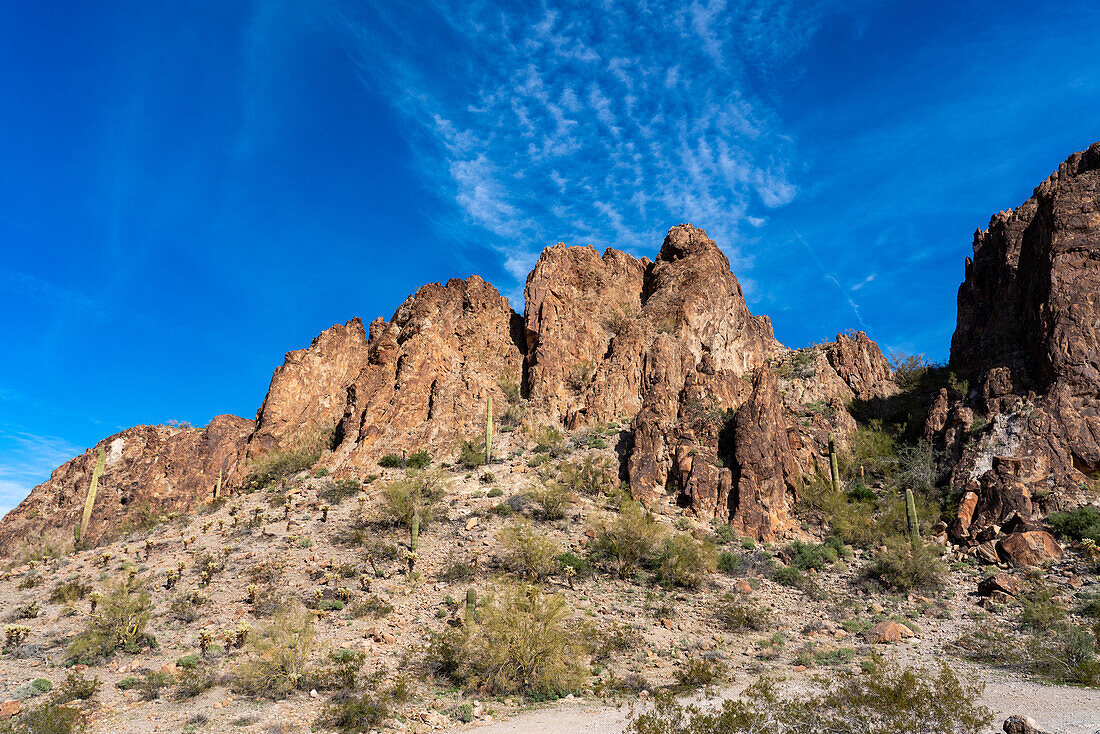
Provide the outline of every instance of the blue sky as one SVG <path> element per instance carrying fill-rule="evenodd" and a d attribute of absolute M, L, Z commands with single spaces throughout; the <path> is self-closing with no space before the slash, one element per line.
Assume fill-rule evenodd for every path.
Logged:
<path fill-rule="evenodd" d="M 252 417 L 285 350 L 300 348 L 331 323 L 386 316 L 420 284 L 480 272 L 521 308 L 522 279 L 542 247 L 560 241 L 654 255 L 668 226 L 687 220 L 706 229 L 728 254 L 754 311 L 771 315 L 779 338 L 791 347 L 825 340 L 848 328 L 864 328 L 885 348 L 945 359 L 954 322 L 955 294 L 973 233 L 996 211 L 1018 205 L 1068 154 L 1100 139 L 1100 7 L 1094 2 L 743 2 L 545 3 L 256 0 L 252 2 L 14 2 L 0 4 L 0 335 L 0 512 L 14 505 L 57 464 L 129 424 L 187 421 L 199 426 L 223 411 Z"/>

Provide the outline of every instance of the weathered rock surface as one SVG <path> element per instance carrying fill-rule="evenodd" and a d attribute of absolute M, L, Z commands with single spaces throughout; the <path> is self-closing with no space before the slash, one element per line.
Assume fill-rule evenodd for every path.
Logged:
<path fill-rule="evenodd" d="M 880 399 L 895 392 L 891 369 L 875 344 L 862 333 L 838 336 L 834 343 L 792 352 L 776 342 L 769 319 L 751 314 L 726 257 L 704 231 L 687 224 L 671 228 L 654 262 L 617 251 L 559 245 L 546 249 L 526 281 L 526 312 L 522 318 L 493 287 L 477 276 L 424 286 L 404 302 L 389 321 L 375 319 L 366 334 L 359 318 L 324 330 L 306 349 L 290 352 L 275 373 L 255 423 L 230 417 L 216 419 L 204 432 L 176 433 L 167 428 L 136 428 L 122 434 L 129 457 L 125 472 L 109 463 L 92 531 L 123 518 L 128 501 L 183 508 L 205 500 L 221 466 L 228 484 L 243 481 L 248 465 L 271 451 L 294 448 L 323 434 L 332 437 L 319 463 L 339 475 L 370 474 L 382 453 L 428 450 L 438 459 L 451 460 L 466 437 L 480 444 L 488 398 L 492 396 L 498 419 L 507 411 L 511 424 L 559 424 L 571 429 L 613 421 L 630 428 L 633 440 L 624 449 L 622 470 L 635 497 L 647 503 L 676 503 L 700 517 L 731 520 L 742 532 L 771 540 L 783 534 L 801 473 L 823 467 L 826 437 L 832 431 L 842 437 L 856 425 L 845 408 L 851 401 Z M 55 525 L 70 528 L 80 511 L 92 460 L 90 453 L 71 462 L 33 492 L 26 507 L 47 505 L 61 509 L 31 522 L 34 513 L 22 508 L 0 527 L 2 538 Z M 142 466 L 175 466 L 163 478 Z M 125 484 L 127 503 L 111 494 Z M 523 442 L 521 430 L 500 440 Z"/>
<path fill-rule="evenodd" d="M 945 394 L 936 404 L 926 426 L 926 435 L 943 445 L 955 463 L 951 482 L 968 493 L 951 533 L 957 540 L 972 541 L 981 533 L 1014 517 L 1025 523 L 1044 512 L 1077 503 L 1082 485 L 1100 469 L 1100 142 L 1083 152 L 1072 154 L 1019 208 L 993 216 L 988 229 L 975 233 L 973 259 L 967 259 L 965 280 L 958 293 L 958 325 L 952 340 L 951 368 L 968 379 L 972 389 L 949 409 Z M 949 414 L 967 412 L 980 431 L 955 430 L 950 436 Z"/>
<path fill-rule="evenodd" d="M 198 503 L 211 500 L 220 472 L 225 487 L 242 478 L 246 445 L 254 426 L 253 421 L 229 415 L 222 415 L 215 418 L 203 429 L 165 426 L 135 426 L 105 439 L 93 448 L 56 469 L 48 481 L 36 487 L 22 503 L 0 520 L 0 553 L 10 553 L 21 540 L 37 539 L 50 532 L 71 540 L 74 527 L 79 524 L 99 448 L 107 459 L 99 482 L 87 538 L 93 543 L 110 529 L 136 513 L 157 513 L 186 510 Z"/>
<path fill-rule="evenodd" d="M 373 463 L 383 451 L 431 449 L 453 457 L 457 440 L 483 432 L 487 400 L 491 395 L 501 408 L 508 403 L 500 384 L 508 380 L 518 384 L 523 368 L 524 337 L 521 320 L 495 288 L 476 275 L 463 280 L 453 279 L 445 285 L 429 284 L 410 296 L 387 323 L 379 319 L 371 324 L 366 363 L 345 390 L 346 400 L 335 434 L 336 453 L 325 461 L 334 466 L 373 468 Z"/>
<path fill-rule="evenodd" d="M 286 353 L 284 364 L 275 371 L 263 403 L 258 411 L 255 430 L 249 441 L 249 457 L 253 458 L 273 448 L 289 448 L 297 442 L 314 440 L 316 431 L 331 431 L 344 414 L 347 390 L 367 361 L 368 345 L 362 322 L 358 317 L 342 325 L 337 324 L 318 335 L 307 348 Z"/>
<path fill-rule="evenodd" d="M 1061 547 L 1051 534 L 1042 530 L 1015 532 L 999 540 L 996 545 L 997 552 L 1001 559 L 1013 566 L 1018 567 L 1039 566 L 1044 565 L 1062 556 L 1063 552 Z"/>
<path fill-rule="evenodd" d="M 894 621 L 882 621 L 872 626 L 867 632 L 865 636 L 868 642 L 872 644 L 881 644 L 892 643 L 915 636 L 913 632 L 909 627 Z"/>

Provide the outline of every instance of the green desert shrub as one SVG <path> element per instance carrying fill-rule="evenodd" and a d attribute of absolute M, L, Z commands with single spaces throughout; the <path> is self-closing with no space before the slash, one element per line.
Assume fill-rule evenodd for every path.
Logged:
<path fill-rule="evenodd" d="M 738 699 L 725 699 L 719 707 L 703 709 L 666 696 L 659 699 L 653 709 L 633 716 L 627 729 L 628 734 L 737 734 L 742 733 L 797 734 L 899 734 L 913 732 L 932 734 L 982 734 L 993 720 L 993 712 L 975 702 L 981 694 L 982 686 L 961 680 L 944 664 L 938 672 L 919 668 L 904 668 L 882 663 L 861 674 L 841 673 L 811 681 L 809 686 L 786 692 L 774 679 L 762 678 L 747 688 Z"/>
<path fill-rule="evenodd" d="M 880 542 L 884 535 L 875 520 L 875 504 L 851 499 L 845 493 L 835 491 L 825 479 L 819 477 L 805 483 L 800 501 L 800 512 L 813 513 L 821 519 L 833 534 L 844 543 L 858 547 L 865 548 Z"/>
<path fill-rule="evenodd" d="M 1047 522 L 1057 535 L 1063 538 L 1078 541 L 1087 539 L 1100 544 L 1100 509 L 1090 506 L 1084 506 L 1069 512 L 1056 512 L 1048 515 Z"/>
<path fill-rule="evenodd" d="M 573 462 L 564 460 L 557 465 L 558 480 L 574 492 L 584 495 L 596 496 L 601 495 L 611 495 L 617 488 L 619 483 L 617 473 L 611 461 L 605 457 L 600 457 L 589 454 L 579 461 Z"/>
<path fill-rule="evenodd" d="M 790 560 L 788 564 L 803 571 L 814 570 L 822 570 L 837 562 L 844 550 L 842 543 L 834 537 L 829 539 L 826 543 L 822 544 L 805 543 L 798 540 L 792 542 L 787 549 Z"/>
<path fill-rule="evenodd" d="M 232 682 L 233 690 L 243 694 L 280 700 L 297 688 L 309 669 L 309 663 L 315 647 L 315 637 L 311 615 L 302 604 L 296 602 L 279 610 L 268 625 L 257 634 L 249 635 L 249 646 L 252 657 L 237 667 Z"/>
<path fill-rule="evenodd" d="M 390 468 L 400 468 L 423 469 L 428 467 L 431 463 L 431 455 L 426 451 L 422 450 L 413 453 L 407 456 L 396 454 L 385 454 L 378 462 L 379 466 Z"/>
<path fill-rule="evenodd" d="M 76 734 L 85 731 L 83 715 L 78 708 L 51 701 L 46 701 L 31 709 L 26 711 L 10 721 L 0 725 L 0 733 L 7 734 Z"/>
<path fill-rule="evenodd" d="M 554 480 L 543 480 L 525 493 L 537 507 L 538 516 L 545 520 L 558 520 L 564 517 L 568 509 L 575 499 L 571 491 L 564 485 Z"/>
<path fill-rule="evenodd" d="M 504 564 L 511 571 L 527 579 L 539 581 L 555 573 L 558 568 L 558 557 L 563 551 L 558 545 L 541 533 L 536 532 L 528 521 L 521 521 L 503 528 L 497 536 L 504 552 Z"/>
<path fill-rule="evenodd" d="M 253 462 L 244 487 L 249 491 L 263 489 L 289 476 L 310 468 L 318 461 L 331 433 L 324 429 L 315 429 L 309 431 L 298 439 L 293 447 L 270 450 Z"/>
<path fill-rule="evenodd" d="M 1020 607 L 1019 620 L 1021 625 L 1035 632 L 1044 632 L 1064 623 L 1068 611 L 1057 597 L 1054 589 L 1044 586 L 1027 590 L 1020 597 Z"/>
<path fill-rule="evenodd" d="M 593 553 L 605 562 L 621 577 L 627 576 L 640 564 L 651 559 L 664 535 L 664 529 L 657 522 L 654 516 L 639 503 L 627 500 L 623 503 L 619 512 L 612 521 L 601 523 L 596 530 L 596 536 L 592 544 Z"/>
<path fill-rule="evenodd" d="M 392 717 L 398 708 L 409 700 L 410 694 L 409 685 L 403 677 L 388 684 L 385 681 L 385 671 L 380 671 L 366 682 L 361 691 L 351 687 L 344 688 L 333 695 L 326 705 L 317 722 L 321 725 L 340 732 L 350 734 L 379 729 L 385 720 Z"/>
<path fill-rule="evenodd" d="M 362 492 L 363 486 L 359 480 L 355 479 L 342 479 L 334 481 L 325 481 L 318 491 L 318 498 L 324 502 L 333 505 L 337 505 L 347 499 L 358 495 Z"/>
<path fill-rule="evenodd" d="M 717 554 L 714 545 L 708 541 L 698 541 L 688 534 L 676 533 L 666 538 L 660 553 L 656 559 L 656 578 L 660 583 L 688 588 L 696 588 L 700 586 L 708 574 L 713 573 L 716 568 Z"/>
<path fill-rule="evenodd" d="M 545 593 L 536 586 L 519 584 L 505 588 L 490 604 L 479 609 L 479 618 L 475 623 L 434 636 L 429 646 L 426 660 L 435 673 L 449 678 L 471 690 L 482 690 L 492 695 L 522 694 L 530 697 L 543 698 L 559 696 L 579 689 L 586 677 L 584 665 L 587 656 L 586 631 L 574 622 L 568 602 L 559 595 Z"/>
<path fill-rule="evenodd" d="M 716 612 L 716 617 L 722 628 L 730 632 L 755 631 L 763 631 L 767 625 L 767 619 L 763 610 L 748 595 L 731 593 L 725 595 L 719 603 Z"/>
<path fill-rule="evenodd" d="M 389 483 L 382 491 L 382 511 L 388 520 L 406 526 L 410 525 L 414 516 L 419 516 L 422 527 L 438 515 L 438 504 L 446 492 L 446 481 L 442 474 L 434 471 L 419 470 L 410 472 L 407 476 Z"/>
<path fill-rule="evenodd" d="M 70 643 L 68 650 L 68 658 L 77 662 L 92 663 L 109 656 L 119 649 L 132 653 L 156 644 L 155 638 L 143 631 L 150 617 L 152 607 L 149 592 L 123 582 L 111 588 L 98 604 L 95 612 L 89 615 L 87 628 Z"/>
<path fill-rule="evenodd" d="M 94 697 L 100 689 L 102 684 L 98 677 L 88 678 L 76 671 L 70 671 L 67 675 L 66 680 L 61 684 L 55 697 L 55 702 L 63 704 L 75 700 L 88 700 Z"/>
<path fill-rule="evenodd" d="M 887 538 L 884 548 L 878 551 L 868 569 L 868 575 L 877 580 L 888 588 L 904 591 L 928 588 L 941 585 L 946 577 L 947 567 L 928 545 L 921 543 L 914 545 L 906 537 L 895 536 Z"/>

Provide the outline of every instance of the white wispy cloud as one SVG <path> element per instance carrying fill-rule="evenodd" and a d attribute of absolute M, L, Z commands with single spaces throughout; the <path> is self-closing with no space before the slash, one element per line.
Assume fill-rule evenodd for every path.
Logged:
<path fill-rule="evenodd" d="M 392 100 L 406 120 L 425 173 L 454 202 L 461 217 L 495 236 L 489 240 L 514 274 L 543 247 L 557 241 L 617 246 L 651 255 L 666 227 L 686 220 L 703 227 L 721 244 L 737 269 L 751 266 L 743 244 L 759 236 L 767 210 L 788 204 L 799 192 L 791 173 L 796 146 L 760 90 L 754 90 L 748 75 L 796 66 L 798 54 L 826 15 L 841 6 L 829 1 L 793 3 L 776 0 L 696 0 L 688 5 L 670 0 L 622 4 L 605 2 L 599 10 L 583 2 L 551 2 L 530 10 L 503 4 L 431 0 L 413 10 L 395 2 L 372 3 L 369 10 L 335 5 L 335 18 L 351 35 L 364 80 Z"/>
<path fill-rule="evenodd" d="M 0 453 L 5 460 L 0 466 L 0 516 L 4 515 L 25 498 L 32 488 L 48 478 L 53 469 L 79 454 L 83 449 L 61 438 L 33 434 L 16 426 L 0 425 Z"/>

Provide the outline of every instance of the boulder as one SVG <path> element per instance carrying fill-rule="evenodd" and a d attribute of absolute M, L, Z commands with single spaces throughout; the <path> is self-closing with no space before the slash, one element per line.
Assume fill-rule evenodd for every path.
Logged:
<path fill-rule="evenodd" d="M 1013 715 L 1006 718 L 1002 724 L 1002 728 L 1005 734 L 1050 734 L 1047 730 L 1040 727 L 1034 720 L 1029 717 L 1018 715 Z"/>
<path fill-rule="evenodd" d="M 1017 596 L 1020 592 L 1022 583 L 1020 577 L 1013 574 L 1005 573 L 996 573 L 981 580 L 978 585 L 978 593 L 983 596 L 990 596 L 995 592 L 999 592 L 1012 596 Z"/>
<path fill-rule="evenodd" d="M 1027 531 L 1014 533 L 1003 538 L 997 542 L 996 546 L 999 557 L 1004 561 L 1015 567 L 1041 566 L 1061 557 L 1063 552 L 1061 547 L 1056 540 L 1048 531 Z"/>
<path fill-rule="evenodd" d="M 880 644 L 891 643 L 906 639 L 914 636 L 914 632 L 908 627 L 895 621 L 885 621 L 874 624 L 866 633 L 865 636 L 868 642 L 872 644 Z"/>

